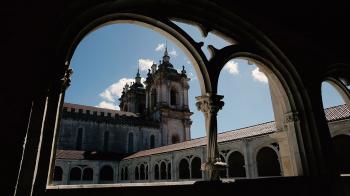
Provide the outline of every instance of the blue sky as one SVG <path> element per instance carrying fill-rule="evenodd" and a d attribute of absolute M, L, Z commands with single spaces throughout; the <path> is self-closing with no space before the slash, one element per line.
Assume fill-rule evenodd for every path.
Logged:
<path fill-rule="evenodd" d="M 141 77 L 146 77 L 148 67 L 152 61 L 157 62 L 162 59 L 164 48 L 166 41 L 171 58 L 171 62 L 178 70 L 184 65 L 190 79 L 189 101 L 191 111 L 194 112 L 192 119 L 191 136 L 194 138 L 205 136 L 204 122 L 204 118 L 202 113 L 198 111 L 195 105 L 195 97 L 200 95 L 199 84 L 193 67 L 182 51 L 173 43 L 162 35 L 144 27 L 128 24 L 116 24 L 109 25 L 92 32 L 83 39 L 75 50 L 71 63 L 74 73 L 72 77 L 72 84 L 66 93 L 65 102 L 102 107 L 115 108 L 119 105 L 118 99 L 122 88 L 126 82 L 132 82 L 139 67 L 141 70 Z M 227 131 L 273 120 L 273 113 L 267 80 L 255 65 L 248 65 L 246 61 L 242 59 L 234 59 L 227 64 L 221 73 L 219 81 L 219 94 L 224 95 L 224 99 L 225 105 L 218 115 L 218 128 L 219 132 Z M 211 33 L 207 38 L 203 38 L 197 29 L 192 26 L 180 23 L 177 23 L 196 41 L 202 41 L 205 43 L 203 51 L 209 57 L 209 52 L 205 49 L 208 44 L 212 44 L 217 48 L 221 48 L 229 44 L 229 43 Z M 326 107 L 342 104 L 344 103 L 332 87 L 325 82 L 322 86 L 323 101 Z"/>

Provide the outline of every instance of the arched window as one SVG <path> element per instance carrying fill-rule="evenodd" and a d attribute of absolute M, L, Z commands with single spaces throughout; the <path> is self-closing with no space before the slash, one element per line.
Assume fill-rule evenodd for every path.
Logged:
<path fill-rule="evenodd" d="M 140 180 L 144 180 L 145 178 L 145 168 L 143 164 L 141 164 L 140 169 Z"/>
<path fill-rule="evenodd" d="M 178 143 L 179 141 L 179 136 L 177 134 L 173 134 L 175 135 L 172 135 L 172 144 Z"/>
<path fill-rule="evenodd" d="M 155 146 L 155 137 L 156 136 L 152 135 L 150 137 L 150 149 L 154 148 Z"/>
<path fill-rule="evenodd" d="M 168 163 L 167 170 L 167 175 L 168 179 L 171 179 L 171 163 Z"/>
<path fill-rule="evenodd" d="M 153 108 L 156 107 L 157 99 L 157 93 L 155 87 L 153 90 L 152 88 L 151 97 L 151 109 L 155 109 Z"/>
<path fill-rule="evenodd" d="M 170 103 L 173 107 L 174 106 L 177 104 L 176 95 L 177 93 L 175 89 L 173 87 L 170 92 Z"/>
<path fill-rule="evenodd" d="M 61 181 L 62 179 L 63 171 L 61 167 L 57 166 L 55 166 L 53 180 L 56 181 Z"/>
<path fill-rule="evenodd" d="M 191 166 L 191 177 L 194 178 L 202 178 L 201 165 L 201 159 L 199 157 L 195 157 L 192 159 Z"/>
<path fill-rule="evenodd" d="M 83 129 L 81 128 L 79 128 L 77 132 L 76 141 L 76 150 L 81 150 L 82 148 L 82 141 Z"/>
<path fill-rule="evenodd" d="M 264 148 L 260 149 L 257 155 L 257 159 L 258 175 L 261 176 L 281 176 L 281 172 L 280 165 L 277 154 L 276 153 L 274 150 L 268 147 L 262 147 Z"/>
<path fill-rule="evenodd" d="M 226 178 L 227 176 L 227 169 L 223 170 L 221 170 L 220 173 L 220 177 L 222 178 Z M 225 162 L 225 160 L 224 156 L 220 154 L 221 161 L 224 162 Z"/>
<path fill-rule="evenodd" d="M 90 181 L 93 180 L 93 169 L 91 168 L 85 168 L 83 171 L 83 173 L 82 180 L 86 181 Z"/>
<path fill-rule="evenodd" d="M 333 140 L 336 160 L 338 169 L 341 174 L 350 174 L 350 136 L 346 135 L 338 135 L 334 137 L 333 136 Z"/>
<path fill-rule="evenodd" d="M 166 171 L 166 166 L 165 162 L 162 162 L 161 165 L 161 179 L 166 179 L 167 177 L 167 173 L 166 175 L 167 169 Z"/>
<path fill-rule="evenodd" d="M 70 181 L 80 181 L 81 179 L 81 169 L 77 167 L 75 167 L 71 169 L 70 174 Z"/>
<path fill-rule="evenodd" d="M 129 152 L 134 152 L 134 147 L 133 149 L 134 143 L 133 133 L 131 131 L 128 135 L 128 152 L 131 153 Z"/>
<path fill-rule="evenodd" d="M 149 173 L 148 169 L 148 165 L 146 165 L 145 172 L 145 179 L 148 180 L 148 171 Z"/>
<path fill-rule="evenodd" d="M 136 165 L 134 174 L 135 176 L 135 180 L 139 180 L 140 179 L 139 176 L 139 167 L 137 166 Z"/>
<path fill-rule="evenodd" d="M 155 165 L 154 174 L 154 178 L 155 180 L 159 180 L 159 168 L 158 164 Z"/>
<path fill-rule="evenodd" d="M 182 159 L 179 164 L 179 178 L 182 179 L 189 179 L 190 177 L 189 164 L 187 160 L 186 159 Z"/>
<path fill-rule="evenodd" d="M 236 151 L 232 153 L 231 153 L 228 158 L 228 171 L 229 177 L 245 177 L 246 175 L 245 167 L 244 166 L 245 164 L 244 157 L 240 152 Z"/>
<path fill-rule="evenodd" d="M 103 181 L 113 181 L 113 174 L 114 172 L 112 167 L 107 165 L 106 165 L 102 167 L 100 171 L 100 180 Z"/>

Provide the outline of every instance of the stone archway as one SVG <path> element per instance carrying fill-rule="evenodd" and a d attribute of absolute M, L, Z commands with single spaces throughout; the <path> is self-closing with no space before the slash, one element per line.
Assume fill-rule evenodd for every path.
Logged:
<path fill-rule="evenodd" d="M 191 162 L 191 178 L 194 179 L 202 178 L 201 163 L 201 159 L 198 157 L 194 157 Z"/>
<path fill-rule="evenodd" d="M 244 165 L 245 165 L 245 162 L 244 157 L 240 152 L 236 151 L 231 153 L 230 153 L 228 157 L 228 176 L 231 177 L 246 177 L 246 173 Z"/>
<path fill-rule="evenodd" d="M 258 176 L 281 176 L 281 170 L 278 156 L 277 154 L 272 148 L 268 147 L 263 147 L 258 151 L 256 159 L 257 159 Z"/>
<path fill-rule="evenodd" d="M 182 159 L 179 163 L 179 179 L 189 179 L 190 177 L 190 173 L 189 164 L 187 159 Z"/>

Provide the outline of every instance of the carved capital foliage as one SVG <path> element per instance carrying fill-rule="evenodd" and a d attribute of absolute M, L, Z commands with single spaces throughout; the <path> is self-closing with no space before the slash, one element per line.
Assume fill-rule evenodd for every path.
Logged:
<path fill-rule="evenodd" d="M 65 72 L 63 77 L 60 79 L 61 87 L 62 85 L 62 90 L 66 90 L 70 85 L 71 80 L 70 79 L 71 75 L 73 74 L 73 70 L 70 68 L 68 68 Z"/>
<path fill-rule="evenodd" d="M 197 101 L 196 105 L 198 110 L 199 110 L 205 113 L 216 113 L 220 110 L 221 110 L 224 105 L 224 102 L 220 100 L 222 100 L 224 96 L 220 95 L 213 94 L 209 94 L 207 95 L 196 97 Z"/>
<path fill-rule="evenodd" d="M 288 123 L 295 122 L 299 120 L 299 116 L 297 112 L 291 112 L 284 114 L 284 123 Z"/>

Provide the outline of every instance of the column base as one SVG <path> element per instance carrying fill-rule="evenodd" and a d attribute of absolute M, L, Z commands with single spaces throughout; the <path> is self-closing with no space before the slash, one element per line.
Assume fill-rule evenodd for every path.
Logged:
<path fill-rule="evenodd" d="M 220 181 L 220 175 L 221 171 L 222 171 L 226 170 L 227 164 L 218 160 L 220 161 L 212 162 L 208 162 L 204 163 L 201 165 L 201 169 L 204 173 L 204 179 L 210 181 Z"/>

